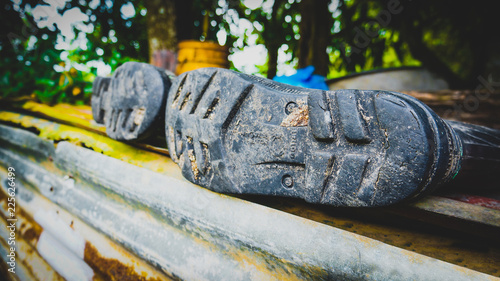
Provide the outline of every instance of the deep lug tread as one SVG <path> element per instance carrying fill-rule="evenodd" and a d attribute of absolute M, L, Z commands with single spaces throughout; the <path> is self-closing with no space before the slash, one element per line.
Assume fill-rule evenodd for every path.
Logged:
<path fill-rule="evenodd" d="M 175 134 L 175 152 L 178 158 L 180 158 L 183 153 L 184 149 L 184 142 L 182 137 L 182 133 L 180 131 L 176 131 Z"/>
<path fill-rule="evenodd" d="M 329 180 L 332 175 L 332 171 L 335 160 L 335 156 L 331 153 L 327 153 L 322 151 L 316 151 L 311 153 L 306 156 L 306 188 L 308 196 L 305 197 L 306 201 L 314 203 L 318 203 L 322 201 L 324 196 L 324 193 L 327 188 Z"/>
<path fill-rule="evenodd" d="M 204 152 L 202 147 L 202 143 L 198 141 L 195 141 L 193 145 L 195 156 L 196 154 L 196 165 L 198 169 L 199 173 L 204 174 L 205 172 L 207 163 L 206 162 L 206 156 Z"/>
<path fill-rule="evenodd" d="M 109 131 L 114 131 L 113 128 L 113 124 L 115 123 L 117 111 L 116 109 L 112 109 L 111 111 L 111 115 L 107 122 L 105 121 L 106 126 Z"/>
<path fill-rule="evenodd" d="M 202 89 L 196 97 L 193 103 L 193 105 L 190 111 L 190 114 L 194 114 L 196 111 L 200 102 L 208 88 L 211 84 L 215 77 L 217 73 L 217 71 L 215 71 L 210 77 L 205 84 Z"/>
<path fill-rule="evenodd" d="M 176 133 L 171 125 L 166 127 L 167 143 L 167 147 L 169 147 L 169 153 L 172 160 L 177 163 L 179 162 L 179 156 L 177 153 L 177 149 L 176 144 L 177 142 Z"/>
<path fill-rule="evenodd" d="M 193 79 L 192 83 L 196 83 L 196 92 L 200 93 L 199 102 L 198 100 L 196 112 L 194 112 L 192 118 L 199 118 L 208 119 L 214 109 L 217 105 L 219 101 L 221 92 L 219 87 L 220 81 L 222 78 L 217 75 L 217 71 L 203 73 L 203 75 L 195 81 Z"/>
<path fill-rule="evenodd" d="M 175 107 L 179 100 L 179 98 L 180 96 L 185 83 L 188 76 L 186 76 L 188 75 L 184 76 L 176 91 L 175 90 L 175 95 L 172 102 L 172 107 Z"/>
<path fill-rule="evenodd" d="M 319 140 L 334 140 L 334 125 L 329 107 L 324 92 L 319 93 L 321 94 L 312 94 L 308 95 L 309 117 L 309 124 L 312 133 L 315 138 Z"/>
<path fill-rule="evenodd" d="M 184 97 L 183 101 L 180 105 L 179 110 L 184 110 L 186 106 L 186 105 L 190 99 L 191 95 L 191 92 L 187 92 L 185 96 Z"/>
<path fill-rule="evenodd" d="M 231 108 L 228 114 L 226 119 L 222 125 L 222 129 L 223 131 L 227 130 L 227 128 L 229 124 L 233 119 L 240 108 L 242 104 L 245 99 L 249 94 L 255 85 L 251 84 L 249 85 L 248 85 L 241 91 L 239 95 L 233 103 Z"/>
<path fill-rule="evenodd" d="M 195 181 L 197 181 L 199 176 L 200 171 L 199 170 L 197 164 L 198 164 L 197 155 L 194 147 L 193 138 L 188 136 L 186 136 L 186 142 L 185 140 L 186 145 L 186 149 L 187 153 L 185 153 L 185 157 L 187 157 L 185 163 L 188 163 L 190 170 L 191 174 L 191 178 Z M 186 168 L 187 164 L 186 166 L 183 168 Z"/>
<path fill-rule="evenodd" d="M 201 164 L 202 170 L 201 170 L 204 175 L 206 175 L 208 168 L 209 170 L 210 162 L 210 151 L 207 144 L 203 143 L 204 142 L 199 142 L 201 146 L 203 158 L 204 161 Z"/>
<path fill-rule="evenodd" d="M 133 110 L 131 109 L 127 109 L 125 115 L 123 119 L 122 126 L 123 129 L 128 129 L 130 128 L 131 116 L 133 112 Z"/>
<path fill-rule="evenodd" d="M 343 131 L 346 138 L 347 139 L 352 142 L 369 142 L 369 139 L 366 127 L 360 115 L 360 111 L 358 103 L 358 96 L 359 92 L 356 90 L 354 91 L 340 91 L 336 92 L 336 97 L 342 125 Z"/>
<path fill-rule="evenodd" d="M 123 122 L 122 120 L 123 116 L 122 112 L 123 112 L 120 108 L 117 112 L 115 122 L 113 124 L 113 131 L 115 131 L 121 127 L 119 124 Z"/>
<path fill-rule="evenodd" d="M 217 97 L 213 99 L 210 105 L 206 111 L 203 117 L 203 119 L 209 119 L 213 116 L 215 109 L 219 102 L 219 97 Z"/>
<path fill-rule="evenodd" d="M 92 97 L 91 101 L 93 118 L 97 122 L 95 123 L 104 124 L 105 111 L 103 108 L 103 102 L 108 94 L 108 90 L 111 79 L 103 77 L 97 77 L 93 84 L 92 91 Z"/>
<path fill-rule="evenodd" d="M 334 203 L 338 198 L 347 197 L 357 197 L 360 189 L 363 178 L 368 163 L 369 155 L 364 155 L 348 154 L 343 157 L 342 164 L 338 167 L 338 171 L 332 171 L 332 175 L 337 174 L 335 182 L 327 186 L 322 195 L 320 202 L 323 203 Z"/>
<path fill-rule="evenodd" d="M 128 128 L 128 132 L 132 133 L 136 131 L 138 128 L 137 124 L 135 122 L 133 117 L 136 112 L 135 109 L 131 114 L 131 118 L 129 118 L 130 122 L 129 122 L 130 124 Z"/>

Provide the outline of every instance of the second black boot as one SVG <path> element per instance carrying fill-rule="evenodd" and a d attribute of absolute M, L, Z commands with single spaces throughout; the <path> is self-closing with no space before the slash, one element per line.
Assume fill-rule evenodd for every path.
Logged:
<path fill-rule="evenodd" d="M 169 75 L 164 70 L 145 63 L 131 62 L 127 62 L 117 68 L 112 77 L 97 77 L 93 84 L 93 92 L 91 101 L 93 117 L 96 122 L 106 125 L 106 134 L 113 139 L 129 141 L 134 140 L 143 140 L 152 135 L 159 127 L 162 130 L 161 135 L 163 134 L 165 107 L 166 97 L 171 84 Z"/>

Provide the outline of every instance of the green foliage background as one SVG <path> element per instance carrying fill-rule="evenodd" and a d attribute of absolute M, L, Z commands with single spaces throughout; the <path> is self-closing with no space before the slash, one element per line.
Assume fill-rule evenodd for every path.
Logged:
<path fill-rule="evenodd" d="M 56 49 L 56 43 L 61 34 L 57 28 L 39 28 L 32 14 L 33 8 L 37 5 L 47 5 L 43 2 L 31 1 L 20 1 L 19 5 L 10 2 L 3 7 L 1 19 L 2 25 L 8 28 L 0 29 L 0 68 L 3 74 L 0 83 L 1 97 L 30 96 L 42 102 L 51 104 L 65 102 L 80 104 L 89 102 L 91 94 L 92 83 L 97 73 L 95 67 L 90 67 L 88 72 L 76 70 L 75 66 L 83 66 L 90 61 L 103 61 L 114 69 L 126 61 L 148 61 L 148 45 L 146 33 L 141 31 L 146 31 L 145 13 L 139 13 L 144 7 L 140 4 L 135 7 L 136 13 L 134 17 L 129 19 L 124 19 L 120 11 L 120 7 L 132 1 L 117 0 L 108 5 L 99 5 L 93 8 L 89 6 L 89 1 L 70 1 L 58 12 L 61 14 L 76 7 L 90 17 L 86 24 L 93 25 L 93 30 L 90 34 L 73 27 L 76 37 L 82 32 L 87 39 L 85 48 L 76 48 L 65 51 L 67 59 L 63 60 L 61 56 L 65 50 Z M 54 65 L 58 65 L 66 70 L 58 72 L 54 70 Z"/>
<path fill-rule="evenodd" d="M 453 87 L 472 87 L 479 75 L 491 70 L 488 65 L 493 58 L 500 58 L 500 36 L 497 31 L 495 10 L 490 2 L 481 0 L 473 3 L 463 1 L 359 0 L 317 0 L 334 6 L 329 21 L 333 23 L 329 33 L 324 35 L 330 40 L 327 49 L 316 52 L 328 52 L 328 78 L 333 78 L 356 72 L 380 68 L 407 66 L 423 66 L 445 77 Z M 46 103 L 68 102 L 73 103 L 89 103 L 91 84 L 97 73 L 95 68 L 86 66 L 90 61 L 102 61 L 114 69 L 126 61 L 149 61 L 145 0 L 98 1 L 99 5 L 90 5 L 94 1 L 54 0 L 59 3 L 66 2 L 58 14 L 77 8 L 90 18 L 84 24 L 92 26 L 91 32 L 85 32 L 74 26 L 75 38 L 83 37 L 87 39 L 85 46 L 67 50 L 55 49 L 62 36 L 56 26 L 39 28 L 32 12 L 37 5 L 47 5 L 44 1 L 19 0 L 6 2 L 1 8 L 0 51 L 0 97 L 30 96 Z M 257 35 L 256 44 L 263 44 L 268 51 L 268 64 L 258 66 L 259 74 L 273 76 L 276 70 L 276 54 L 281 46 L 287 46 L 286 53 L 291 55 L 287 63 L 297 65 L 298 43 L 301 37 L 300 25 L 301 19 L 317 15 L 312 11 L 304 11 L 301 0 L 264 0 L 260 7 L 249 9 L 243 2 L 235 0 L 193 0 L 185 14 L 178 14 L 182 27 L 177 39 L 199 39 L 216 41 L 218 31 L 225 30 L 228 35 L 226 45 L 232 47 L 231 51 L 241 50 L 250 43 L 246 32 L 241 38 L 230 32 L 240 20 L 249 20 L 252 24 L 251 34 Z M 134 5 L 135 16 L 128 18 L 121 14 L 122 5 Z M 384 17 L 391 8 L 390 19 L 385 22 Z M 184 0 L 173 0 L 176 5 L 182 5 Z M 236 16 L 229 17 L 230 12 Z"/>

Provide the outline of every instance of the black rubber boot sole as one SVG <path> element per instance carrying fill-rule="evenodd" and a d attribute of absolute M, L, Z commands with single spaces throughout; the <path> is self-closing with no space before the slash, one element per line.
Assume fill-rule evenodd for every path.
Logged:
<path fill-rule="evenodd" d="M 171 84 L 170 79 L 164 71 L 149 64 L 133 62 L 128 62 L 117 68 L 113 75 L 109 78 L 97 77 L 93 85 L 93 93 L 91 103 L 94 120 L 98 123 L 103 123 L 106 127 L 106 132 L 109 137 L 119 140 L 132 140 L 143 139 L 149 136 L 154 129 L 158 127 L 164 127 L 165 101 L 167 94 Z"/>
<path fill-rule="evenodd" d="M 166 104 L 165 122 L 167 143 L 172 159 L 179 164 L 185 177 L 190 181 L 218 192 L 244 194 L 261 194 L 302 198 L 309 202 L 343 206 L 379 206 L 392 204 L 424 194 L 452 178 L 458 172 L 460 161 L 460 142 L 453 130 L 426 106 L 414 98 L 401 94 L 382 91 L 364 91 L 352 90 L 330 91 L 313 90 L 295 87 L 223 69 L 207 68 L 185 73 L 178 77 L 170 89 Z"/>

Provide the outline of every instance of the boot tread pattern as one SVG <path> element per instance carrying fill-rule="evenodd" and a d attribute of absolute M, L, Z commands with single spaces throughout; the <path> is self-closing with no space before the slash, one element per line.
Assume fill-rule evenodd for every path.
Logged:
<path fill-rule="evenodd" d="M 180 76 L 170 89 L 166 119 L 167 144 L 173 159 L 179 164 L 185 177 L 193 182 L 218 192 L 274 195 L 302 198 L 309 202 L 343 206 L 377 206 L 396 203 L 425 189 L 429 176 L 433 173 L 436 150 L 436 137 L 426 108 L 418 102 L 390 92 L 353 90 L 325 91 L 296 88 L 227 70 L 206 68 L 189 72 Z M 305 118 L 306 122 L 284 122 L 294 118 Z"/>
<path fill-rule="evenodd" d="M 93 84 L 92 107 L 93 116 L 95 121 L 105 125 L 107 135 L 114 139 L 121 140 L 132 140 L 144 138 L 148 135 L 148 131 L 163 118 L 164 106 L 166 94 L 170 85 L 170 81 L 166 74 L 161 70 L 151 65 L 134 62 L 127 62 L 118 68 L 111 78 L 97 77 Z"/>

